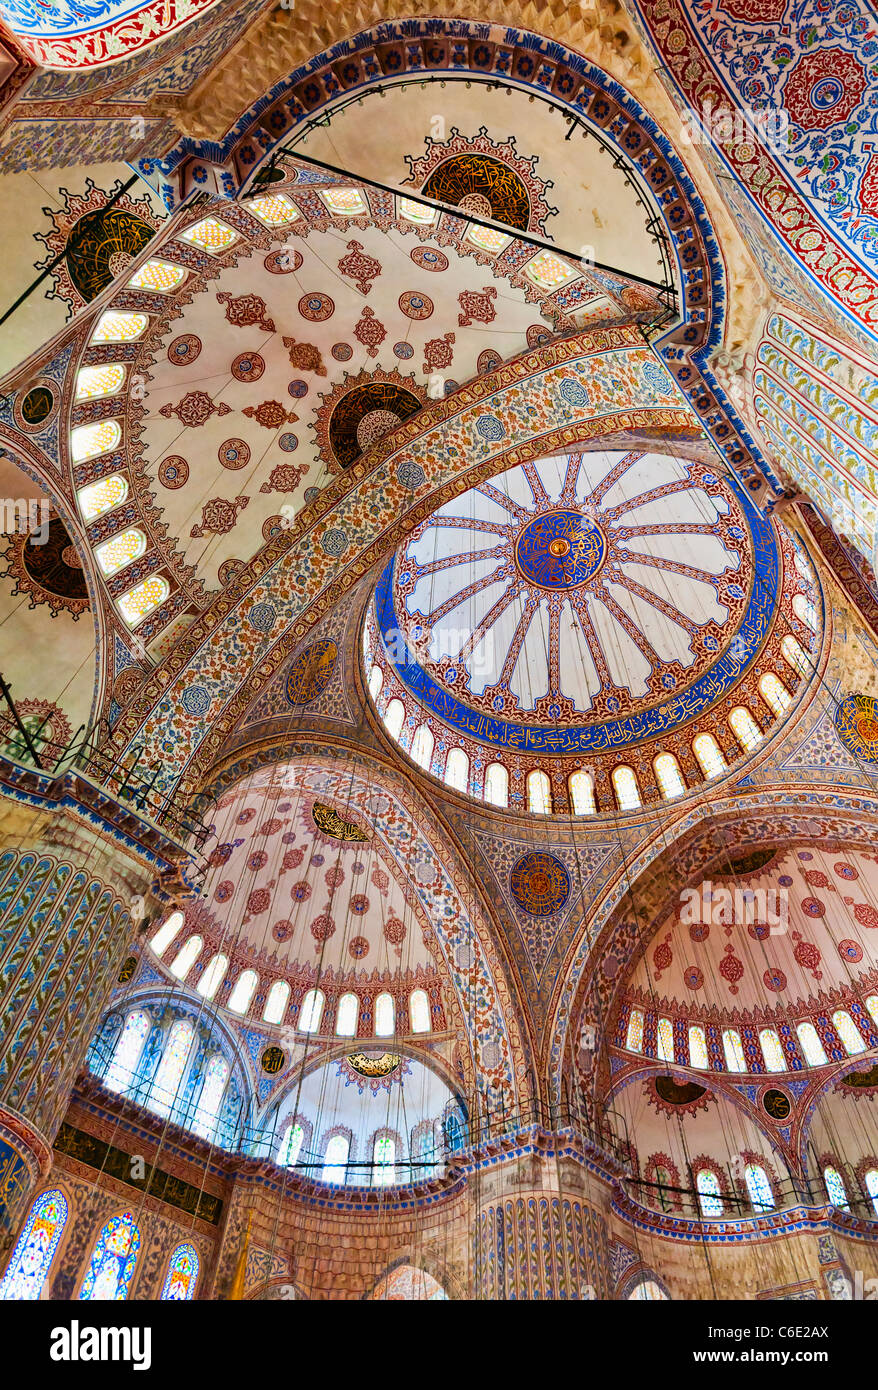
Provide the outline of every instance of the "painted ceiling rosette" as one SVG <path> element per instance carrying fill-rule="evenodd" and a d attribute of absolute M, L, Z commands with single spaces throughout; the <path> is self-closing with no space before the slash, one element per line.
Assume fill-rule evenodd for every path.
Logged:
<path fill-rule="evenodd" d="M 376 616 L 386 652 L 401 682 L 432 714 L 480 741 L 537 752 L 600 751 L 660 733 L 712 706 L 740 677 L 758 653 L 773 621 L 780 567 L 774 533 L 734 480 L 707 465 L 659 453 L 597 452 L 551 458 L 519 466 L 447 504 L 420 526 L 387 567 L 376 590 Z"/>

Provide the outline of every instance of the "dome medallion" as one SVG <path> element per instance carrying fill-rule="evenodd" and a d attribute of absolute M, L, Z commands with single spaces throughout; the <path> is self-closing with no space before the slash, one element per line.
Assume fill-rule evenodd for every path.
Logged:
<path fill-rule="evenodd" d="M 606 544 L 603 534 L 597 524 L 581 513 L 568 510 L 554 510 L 541 514 L 526 523 L 515 544 L 515 562 L 524 581 L 546 589 L 573 589 L 593 579 L 606 557 Z"/>

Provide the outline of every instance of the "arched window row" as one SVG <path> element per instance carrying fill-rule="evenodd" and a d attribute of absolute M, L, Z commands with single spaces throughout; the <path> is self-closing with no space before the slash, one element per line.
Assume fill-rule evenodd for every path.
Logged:
<path fill-rule="evenodd" d="M 63 1192 L 57 1188 L 40 1193 L 33 1202 L 0 1284 L 0 1301 L 37 1301 L 46 1293 L 50 1271 L 69 1217 L 68 1201 Z M 133 1210 L 123 1210 L 101 1223 L 96 1233 L 80 1278 L 76 1297 L 81 1301 L 122 1301 L 128 1298 L 141 1247 L 141 1233 Z M 200 1258 L 194 1245 L 188 1241 L 179 1244 L 170 1251 L 162 1272 L 163 1281 L 159 1299 L 183 1301 L 193 1300 L 200 1270 Z"/>
<path fill-rule="evenodd" d="M 806 1067 L 818 1067 L 859 1054 L 878 1043 L 878 995 L 872 995 L 861 1005 L 819 1016 L 816 1022 L 809 1020 L 770 1027 L 748 1026 L 727 1029 L 714 1024 L 690 1023 L 686 1018 L 674 1018 L 635 1006 L 623 1010 L 616 1039 L 617 1045 L 628 1051 L 671 1064 L 686 1065 L 699 1070 L 762 1074 L 799 1071 Z"/>

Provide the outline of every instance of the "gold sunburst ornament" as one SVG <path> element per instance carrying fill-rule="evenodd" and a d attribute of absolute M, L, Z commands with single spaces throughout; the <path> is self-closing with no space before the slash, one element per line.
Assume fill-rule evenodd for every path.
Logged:
<path fill-rule="evenodd" d="M 400 1065 L 401 1057 L 395 1054 L 385 1053 L 378 1056 L 368 1056 L 362 1052 L 347 1056 L 347 1061 L 351 1068 L 360 1075 L 369 1078 L 378 1078 L 388 1076 Z"/>
<path fill-rule="evenodd" d="M 333 808 L 321 802 L 314 802 L 312 806 L 312 817 L 315 825 L 323 833 L 337 840 L 345 842 L 368 842 L 369 834 L 354 822 L 346 820 Z"/>

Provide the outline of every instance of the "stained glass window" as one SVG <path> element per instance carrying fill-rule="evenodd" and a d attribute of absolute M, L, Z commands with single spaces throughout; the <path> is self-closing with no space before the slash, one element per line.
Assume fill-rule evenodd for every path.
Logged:
<path fill-rule="evenodd" d="M 192 1125 L 194 1132 L 206 1139 L 212 1138 L 216 1125 L 222 1100 L 230 1069 L 227 1060 L 216 1052 L 208 1061 L 204 1079 Z"/>
<path fill-rule="evenodd" d="M 747 1072 L 747 1066 L 740 1037 L 736 1030 L 728 1029 L 721 1034 L 727 1067 L 730 1071 L 739 1072 Z"/>
<path fill-rule="evenodd" d="M 103 574 L 109 577 L 142 555 L 146 549 L 146 537 L 139 528 L 130 528 L 96 548 L 95 554 Z"/>
<path fill-rule="evenodd" d="M 67 1221 L 68 1209 L 66 1199 L 60 1190 L 54 1189 L 43 1193 L 33 1202 L 27 1220 L 17 1241 L 0 1286 L 0 1300 L 15 1301 L 35 1301 L 39 1299 L 54 1255 Z"/>
<path fill-rule="evenodd" d="M 166 1276 L 160 1296 L 160 1301 L 189 1301 L 193 1299 L 199 1271 L 199 1258 L 193 1246 L 187 1242 L 178 1246 L 171 1255 Z"/>
<path fill-rule="evenodd" d="M 126 1211 L 109 1220 L 103 1227 L 97 1239 L 79 1297 L 82 1301 L 126 1300 L 140 1245 L 140 1234 L 131 1211 Z"/>
<path fill-rule="evenodd" d="M 704 1168 L 697 1173 L 696 1184 L 703 1216 L 708 1217 L 719 1217 L 723 1215 L 723 1203 L 720 1195 L 721 1191 L 718 1176 L 711 1170 Z"/>
<path fill-rule="evenodd" d="M 263 1014 L 263 1019 L 274 1024 L 280 1024 L 283 1020 L 286 1010 L 291 987 L 286 981 L 276 980 L 270 988 Z"/>
<path fill-rule="evenodd" d="M 278 1165 L 284 1167 L 295 1167 L 301 1151 L 305 1133 L 303 1125 L 298 1121 L 286 1127 L 281 1143 L 278 1155 Z"/>
<path fill-rule="evenodd" d="M 816 632 L 818 625 L 817 612 L 815 604 L 801 593 L 797 593 L 793 598 L 792 603 L 793 611 L 799 619 Z"/>
<path fill-rule="evenodd" d="M 383 672 L 379 666 L 373 665 L 370 673 L 368 687 L 370 696 L 374 702 L 376 700 L 383 684 Z"/>
<path fill-rule="evenodd" d="M 228 957 L 221 953 L 217 953 L 209 961 L 201 976 L 196 987 L 199 994 L 208 1000 L 212 1000 L 227 971 L 229 962 Z"/>
<path fill-rule="evenodd" d="M 240 1015 L 245 1014 L 248 1010 L 258 983 L 258 974 L 252 970 L 244 970 L 239 976 L 232 990 L 227 1006 L 229 1010 Z"/>
<path fill-rule="evenodd" d="M 336 1017 L 336 1035 L 351 1037 L 356 1035 L 359 1006 L 358 996 L 354 993 L 345 993 L 339 1000 Z"/>
<path fill-rule="evenodd" d="M 316 1033 L 319 1027 L 324 1005 L 324 996 L 321 990 L 311 990 L 306 993 L 301 1006 L 298 1026 L 300 1031 L 308 1033 Z"/>
<path fill-rule="evenodd" d="M 729 724 L 744 752 L 751 751 L 761 742 L 763 736 L 750 711 L 744 707 L 737 707 L 730 712 L 729 719 Z"/>
<path fill-rule="evenodd" d="M 722 753 L 714 737 L 709 734 L 701 734 L 693 742 L 693 750 L 705 777 L 709 779 L 719 775 L 726 771 L 726 764 Z"/>
<path fill-rule="evenodd" d="M 626 1049 L 635 1052 L 641 1052 L 643 1044 L 643 1035 L 644 1017 L 641 1010 L 634 1008 L 630 1012 L 626 1041 Z"/>
<path fill-rule="evenodd" d="M 866 1050 L 866 1045 L 847 1011 L 839 1010 L 832 1014 L 832 1021 L 840 1037 L 845 1048 L 849 1055 L 855 1055 Z"/>
<path fill-rule="evenodd" d="M 399 740 L 405 716 L 405 709 L 401 700 L 394 698 L 389 703 L 384 718 L 385 727 L 390 738 L 395 741 Z"/>
<path fill-rule="evenodd" d="M 395 1012 L 393 996 L 385 992 L 379 994 L 375 1002 L 375 1036 L 382 1037 L 392 1036 L 395 1028 Z"/>
<path fill-rule="evenodd" d="M 71 456 L 75 463 L 87 461 L 117 447 L 121 438 L 121 427 L 117 419 L 108 419 L 80 426 L 71 431 Z"/>
<path fill-rule="evenodd" d="M 698 1025 L 691 1025 L 688 1031 L 690 1065 L 694 1068 L 707 1069 L 709 1064 L 704 1028 Z"/>
<path fill-rule="evenodd" d="M 676 759 L 672 754 L 665 753 L 656 757 L 653 764 L 656 778 L 665 800 L 671 799 L 685 792 L 686 787 Z"/>
<path fill-rule="evenodd" d="M 384 1135 L 376 1138 L 373 1148 L 373 1186 L 392 1186 L 395 1181 L 395 1142 L 391 1137 Z"/>
<path fill-rule="evenodd" d="M 845 1186 L 841 1175 L 834 1166 L 828 1166 L 823 1170 L 824 1181 L 829 1202 L 832 1206 L 846 1211 L 850 1209 Z"/>
<path fill-rule="evenodd" d="M 104 1084 L 111 1092 L 119 1092 L 128 1088 L 131 1084 L 151 1026 L 150 1016 L 145 1010 L 139 1009 L 129 1013 L 114 1050 L 112 1059 L 104 1079 Z"/>
<path fill-rule="evenodd" d="M 792 697 L 784 685 L 774 673 L 767 673 L 761 677 L 758 687 L 761 694 L 775 715 L 779 716 L 783 715 L 790 705 Z"/>
<path fill-rule="evenodd" d="M 189 937 L 174 959 L 170 966 L 171 973 L 180 980 L 184 982 L 203 946 L 202 938 L 198 935 Z"/>
<path fill-rule="evenodd" d="M 81 512 L 85 521 L 91 521 L 123 502 L 128 495 L 128 482 L 119 475 L 112 475 L 79 490 L 78 497 Z"/>
<path fill-rule="evenodd" d="M 468 790 L 469 778 L 469 757 L 461 748 L 454 748 L 449 751 L 446 759 L 445 776 L 446 785 L 464 793 Z"/>
<path fill-rule="evenodd" d="M 581 272 L 550 250 L 542 250 L 526 266 L 525 271 L 529 278 L 542 289 L 553 290 L 575 278 Z"/>
<path fill-rule="evenodd" d="M 775 1208 L 775 1203 L 770 1182 L 765 1171 L 761 1166 L 750 1163 L 746 1165 L 744 1172 L 745 1181 L 751 1204 L 755 1213 L 767 1212 Z"/>
<path fill-rule="evenodd" d="M 825 1065 L 828 1060 L 819 1036 L 813 1024 L 808 1021 L 797 1025 L 797 1035 L 807 1063 L 811 1066 L 818 1066 Z"/>
<path fill-rule="evenodd" d="M 493 254 L 498 254 L 508 246 L 512 239 L 509 235 L 488 227 L 484 227 L 471 223 L 465 239 L 477 247 Z"/>
<path fill-rule="evenodd" d="M 423 225 L 432 225 L 439 215 L 437 210 L 402 196 L 399 200 L 399 215 L 406 220 Z"/>
<path fill-rule="evenodd" d="M 432 758 L 435 740 L 432 731 L 426 724 L 422 724 L 416 730 L 411 749 L 411 758 L 423 768 L 429 769 Z"/>
<path fill-rule="evenodd" d="M 189 1020 L 176 1020 L 169 1031 L 158 1069 L 152 1083 L 148 1103 L 150 1109 L 161 1116 L 169 1114 L 176 1098 L 194 1039 L 195 1031 L 193 1023 Z"/>
<path fill-rule="evenodd" d="M 322 1172 L 322 1180 L 327 1183 L 338 1184 L 344 1183 L 350 1145 L 350 1141 L 347 1135 L 338 1134 L 331 1137 L 326 1147 Z"/>
<path fill-rule="evenodd" d="M 161 292 L 167 292 L 179 286 L 186 277 L 187 272 L 184 267 L 161 260 L 151 259 L 144 264 L 128 282 L 129 287 Z"/>
<path fill-rule="evenodd" d="M 91 338 L 93 344 L 131 341 L 137 338 L 145 331 L 149 321 L 146 314 L 111 310 L 102 314 Z"/>
<path fill-rule="evenodd" d="M 864 1176 L 864 1182 L 867 1193 L 872 1202 L 874 1212 L 878 1217 L 878 1169 L 873 1168 L 867 1171 Z"/>
<path fill-rule="evenodd" d="M 124 365 L 116 363 L 104 364 L 106 365 L 83 367 L 78 371 L 75 398 L 77 402 L 110 395 L 118 391 L 124 382 L 126 369 Z"/>
<path fill-rule="evenodd" d="M 299 216 L 298 210 L 295 204 L 285 193 L 275 193 L 247 199 L 244 204 L 248 211 L 252 212 L 268 225 L 273 226 L 285 225 L 294 220 Z"/>
<path fill-rule="evenodd" d="M 134 588 L 118 600 L 118 606 L 129 626 L 135 626 L 149 613 L 164 602 L 169 592 L 169 585 L 161 575 L 152 575 Z"/>
<path fill-rule="evenodd" d="M 550 814 L 552 809 L 551 789 L 548 775 L 540 770 L 533 770 L 528 774 L 527 781 L 528 808 L 532 813 L 541 814 Z"/>
<path fill-rule="evenodd" d="M 431 1028 L 431 1020 L 429 999 L 425 990 L 417 989 L 410 994 L 409 1006 L 411 1025 L 413 1033 L 428 1033 Z"/>
<path fill-rule="evenodd" d="M 783 638 L 781 645 L 782 655 L 791 667 L 801 676 L 807 678 L 812 668 L 807 655 L 794 636 L 788 635 Z"/>
<path fill-rule="evenodd" d="M 590 774 L 582 770 L 578 770 L 571 774 L 568 781 L 568 787 L 572 810 L 575 815 L 588 815 L 596 813 L 596 806 L 593 781 Z"/>
<path fill-rule="evenodd" d="M 337 188 L 333 189 L 319 189 L 320 194 L 332 214 L 344 216 L 354 216 L 368 214 L 368 205 L 362 193 L 356 188 Z"/>
<path fill-rule="evenodd" d="M 668 1018 L 659 1018 L 657 1032 L 657 1059 L 667 1062 L 674 1063 L 674 1041 L 672 1021 Z"/>
<path fill-rule="evenodd" d="M 484 799 L 491 804 L 505 808 L 508 804 L 508 772 L 504 765 L 495 762 L 490 764 L 486 771 L 484 790 Z"/>
<path fill-rule="evenodd" d="M 613 770 L 612 779 L 618 806 L 620 810 L 635 809 L 641 806 L 640 796 L 636 778 L 632 768 L 625 766 L 620 766 Z"/>
<path fill-rule="evenodd" d="M 238 234 L 228 226 L 212 217 L 207 217 L 180 233 L 182 239 L 188 241 L 212 255 L 228 248 L 238 238 Z"/>
<path fill-rule="evenodd" d="M 778 1035 L 773 1029 L 762 1029 L 759 1035 L 759 1039 L 767 1072 L 782 1072 L 786 1070 L 786 1063 Z"/>
<path fill-rule="evenodd" d="M 150 943 L 152 948 L 156 955 L 160 956 L 175 939 L 184 923 L 184 914 L 178 910 L 171 913 L 155 934 Z"/>
<path fill-rule="evenodd" d="M 871 995 L 865 1001 L 866 1007 L 875 1023 L 878 1024 L 878 995 Z"/>

